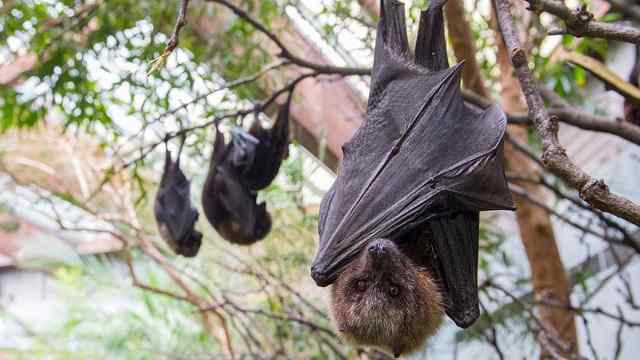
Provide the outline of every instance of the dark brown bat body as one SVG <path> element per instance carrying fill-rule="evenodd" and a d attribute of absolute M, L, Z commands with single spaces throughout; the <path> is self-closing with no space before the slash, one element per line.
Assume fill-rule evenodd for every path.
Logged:
<path fill-rule="evenodd" d="M 264 203 L 258 204 L 256 193 L 251 191 L 242 183 L 239 171 L 232 161 L 234 154 L 233 142 L 225 145 L 223 135 L 218 131 L 208 174 L 203 188 L 202 203 L 205 215 L 210 223 L 223 238 L 233 243 L 241 245 L 250 245 L 264 238 L 271 229 L 271 220 Z"/>
<path fill-rule="evenodd" d="M 336 326 L 344 338 L 358 345 L 376 346 L 397 356 L 403 354 L 409 354 L 421 348 L 429 337 L 435 333 L 441 324 L 444 312 L 442 296 L 436 283 L 426 269 L 418 266 L 396 246 L 394 242 L 384 239 L 378 239 L 366 248 L 357 259 L 350 263 L 331 287 L 331 310 Z"/>
<path fill-rule="evenodd" d="M 264 203 L 257 204 L 257 191 L 266 188 L 275 179 L 289 144 L 289 133 L 288 116 L 292 93 L 290 92 L 286 102 L 280 108 L 275 123 L 271 129 L 265 129 L 256 121 L 248 132 L 239 126 L 232 131 L 232 138 L 229 144 L 225 144 L 222 134 L 217 132 L 208 174 L 203 188 L 202 201 L 205 214 L 210 223 L 222 237 L 233 243 L 241 245 L 250 245 L 264 238 L 271 230 L 271 219 Z"/>
<path fill-rule="evenodd" d="M 175 163 L 171 158 L 171 154 L 167 149 L 164 169 L 154 206 L 154 212 L 160 235 L 167 243 L 175 253 L 187 257 L 192 257 L 196 256 L 201 245 L 202 234 L 193 228 L 198 218 L 198 211 L 191 205 L 190 194 L 190 183 L 181 170 L 179 164 L 180 153 Z"/>

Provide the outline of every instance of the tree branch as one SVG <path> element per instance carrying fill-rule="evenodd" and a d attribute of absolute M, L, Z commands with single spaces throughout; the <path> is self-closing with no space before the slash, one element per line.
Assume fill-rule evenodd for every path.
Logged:
<path fill-rule="evenodd" d="M 290 61 L 299 66 L 313 70 L 320 74 L 335 74 L 345 76 L 357 75 L 362 76 L 370 74 L 370 69 L 366 68 L 344 67 L 324 64 L 308 61 L 293 54 L 281 40 L 278 36 L 268 29 L 259 21 L 247 12 L 228 1 L 224 0 L 206 0 L 206 1 L 219 4 L 227 8 L 237 16 L 250 24 L 257 30 L 262 33 L 275 43 L 280 50 L 279 56 Z"/>
<path fill-rule="evenodd" d="M 604 181 L 594 179 L 573 163 L 560 143 L 558 137 L 558 117 L 551 117 L 547 111 L 533 76 L 528 67 L 528 60 L 519 43 L 519 39 L 510 12 L 510 6 L 507 0 L 494 0 L 497 14 L 499 27 L 508 49 L 515 70 L 527 101 L 529 114 L 533 120 L 536 130 L 542 141 L 543 148 L 542 159 L 545 166 L 572 187 L 578 190 L 581 198 L 597 209 L 613 214 L 634 224 L 640 225 L 640 206 L 630 200 L 610 192 Z"/>
<path fill-rule="evenodd" d="M 538 89 L 544 99 L 550 103 L 550 107 L 549 111 L 551 115 L 558 116 L 562 122 L 575 126 L 582 129 L 607 133 L 618 136 L 635 144 L 640 145 L 640 127 L 628 122 L 619 120 L 593 114 L 571 105 L 564 99 L 552 91 L 546 88 L 542 85 L 538 83 Z"/>
<path fill-rule="evenodd" d="M 186 15 L 188 7 L 189 0 L 182 0 L 180 8 L 179 13 L 171 38 L 170 38 L 164 51 L 169 53 L 173 51 L 179 44 L 179 34 L 181 30 L 186 24 Z"/>
<path fill-rule="evenodd" d="M 526 0 L 529 4 L 529 10 L 537 13 L 546 12 L 554 15 L 563 20 L 566 28 L 561 31 L 553 31 L 548 34 L 553 35 L 558 35 L 567 33 L 579 37 L 583 36 L 622 41 L 639 44 L 640 42 L 640 29 L 619 23 L 609 23 L 598 21 L 593 19 L 593 14 L 587 10 L 586 5 L 582 6 L 575 10 L 571 10 L 565 5 L 564 1 L 550 0 Z"/>
<path fill-rule="evenodd" d="M 626 81 L 609 69 L 606 65 L 595 59 L 577 52 L 567 52 L 562 56 L 564 60 L 566 60 L 586 70 L 600 80 L 605 83 L 606 87 L 614 90 L 622 95 L 626 98 L 635 102 L 636 103 L 640 103 L 640 89 Z"/>

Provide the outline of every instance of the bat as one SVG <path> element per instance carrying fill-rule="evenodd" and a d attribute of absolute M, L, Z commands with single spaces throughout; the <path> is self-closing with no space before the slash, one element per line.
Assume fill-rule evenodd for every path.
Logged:
<path fill-rule="evenodd" d="M 293 89 L 284 104 L 279 109 L 276 121 L 271 129 L 265 129 L 256 120 L 249 131 L 237 126 L 232 131 L 231 141 L 226 145 L 221 132 L 217 131 L 208 174 L 203 188 L 202 202 L 205 215 L 210 223 L 222 237 L 233 243 L 241 245 L 250 245 L 264 238 L 271 230 L 271 218 L 266 208 L 266 203 L 257 203 L 257 191 L 266 188 L 275 179 L 289 144 L 289 110 Z"/>
<path fill-rule="evenodd" d="M 176 162 L 172 160 L 171 152 L 166 148 L 164 169 L 154 204 L 154 212 L 159 232 L 162 237 L 175 253 L 187 257 L 193 257 L 197 255 L 202 241 L 202 234 L 193 228 L 199 214 L 192 204 L 190 198 L 190 182 L 180 168 L 179 160 L 184 140 L 178 152 Z"/>
<path fill-rule="evenodd" d="M 202 203 L 205 215 L 210 223 L 223 238 L 233 243 L 241 245 L 250 245 L 265 237 L 271 229 L 271 219 L 264 203 L 257 204 L 257 194 L 248 189 L 243 183 L 241 171 L 247 166 L 246 159 L 253 152 L 246 152 L 246 139 L 237 140 L 236 136 L 229 144 L 225 144 L 224 138 L 221 132 L 217 131 L 208 174 L 202 192 Z"/>
<path fill-rule="evenodd" d="M 496 104 L 484 109 L 473 108 L 464 102 L 460 90 L 461 63 L 450 67 L 447 60 L 442 10 L 445 0 L 432 1 L 429 8 L 421 13 L 414 57 L 410 52 L 406 31 L 404 6 L 400 1 L 382 0 L 381 15 L 378 25 L 366 118 L 354 135 L 343 147 L 343 158 L 336 180 L 321 202 L 319 221 L 319 245 L 311 269 L 311 276 L 318 286 L 342 285 L 341 276 L 351 276 L 354 263 L 371 244 L 386 239 L 396 244 L 411 265 L 428 271 L 443 292 L 443 305 L 447 315 L 459 326 L 465 328 L 473 324 L 479 315 L 477 279 L 479 212 L 487 210 L 513 210 L 514 206 L 504 174 L 503 141 L 506 129 L 506 116 Z"/>

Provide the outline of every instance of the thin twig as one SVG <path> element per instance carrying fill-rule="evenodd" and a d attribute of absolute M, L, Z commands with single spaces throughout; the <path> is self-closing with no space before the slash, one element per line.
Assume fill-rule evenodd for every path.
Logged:
<path fill-rule="evenodd" d="M 237 16 L 252 25 L 257 30 L 262 33 L 275 43 L 280 50 L 279 56 L 290 61 L 295 64 L 302 67 L 313 70 L 320 74 L 333 74 L 345 76 L 360 75 L 358 76 L 370 75 L 370 69 L 366 68 L 348 67 L 335 66 L 308 61 L 293 54 L 290 50 L 279 37 L 269 30 L 259 21 L 242 9 L 228 1 L 224 0 L 207 0 L 207 1 L 219 4 L 229 9 Z"/>
<path fill-rule="evenodd" d="M 180 32 L 187 22 L 186 19 L 187 9 L 188 11 L 189 0 L 181 0 L 179 12 L 173 32 L 162 54 L 158 57 L 151 61 L 150 66 L 149 74 L 155 71 L 165 62 L 167 57 L 178 47 L 179 43 L 179 36 Z"/>

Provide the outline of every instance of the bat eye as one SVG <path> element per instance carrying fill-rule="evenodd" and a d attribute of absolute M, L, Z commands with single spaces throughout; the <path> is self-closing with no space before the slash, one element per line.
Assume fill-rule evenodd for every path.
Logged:
<path fill-rule="evenodd" d="M 399 295 L 400 294 L 400 290 L 398 286 L 393 285 L 389 287 L 389 295 L 393 297 L 395 297 Z"/>
<path fill-rule="evenodd" d="M 358 291 L 364 292 L 366 290 L 367 286 L 367 284 L 365 280 L 358 280 L 356 283 L 356 287 Z"/>

